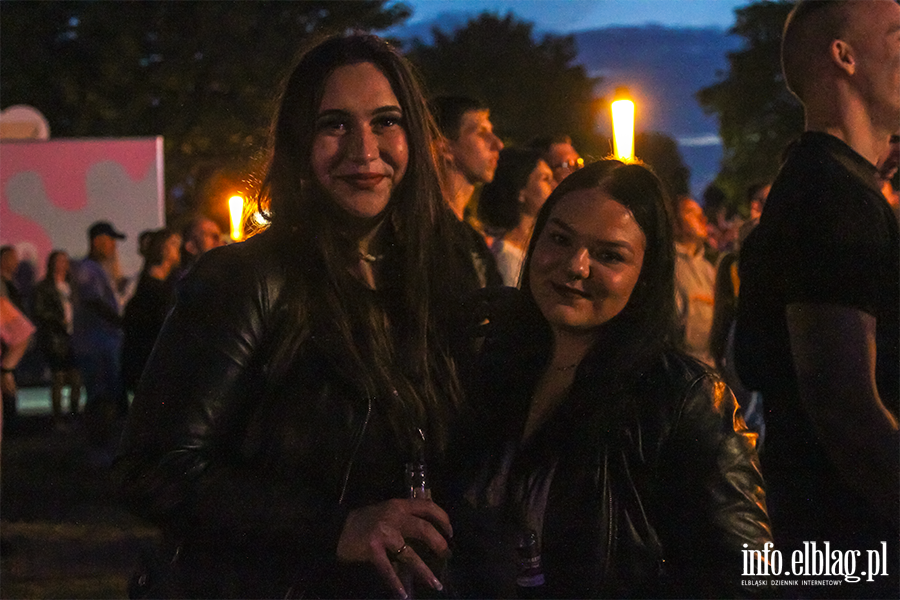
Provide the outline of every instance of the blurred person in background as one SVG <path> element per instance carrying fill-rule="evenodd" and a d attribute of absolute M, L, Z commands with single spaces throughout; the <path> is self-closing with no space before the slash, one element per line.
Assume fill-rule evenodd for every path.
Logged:
<path fill-rule="evenodd" d="M 541 154 L 541 158 L 548 164 L 553 174 L 553 187 L 555 188 L 565 177 L 584 166 L 584 161 L 572 145 L 572 139 L 567 135 L 559 134 L 552 136 L 537 137 L 528 145 L 532 148 L 537 149 Z"/>
<path fill-rule="evenodd" d="M 65 251 L 55 249 L 48 257 L 45 278 L 36 286 L 33 300 L 35 324 L 37 328 L 37 345 L 49 365 L 51 374 L 51 399 L 54 423 L 59 430 L 66 426 L 66 416 L 76 416 L 79 411 L 82 381 L 77 367 L 72 345 L 72 336 L 74 332 L 74 313 L 76 302 L 71 278 L 69 257 Z M 63 392 L 67 386 L 69 390 L 69 411 L 65 414 L 62 407 Z"/>
<path fill-rule="evenodd" d="M 676 305 L 683 348 L 687 353 L 710 366 L 715 366 L 709 347 L 713 318 L 715 287 L 715 267 L 706 259 L 705 248 L 707 237 L 707 219 L 698 203 L 689 197 L 683 196 L 675 200 L 674 222 L 676 261 L 675 272 Z"/>
<path fill-rule="evenodd" d="M 108 453 L 113 434 L 112 427 L 117 417 L 127 412 L 127 402 L 121 380 L 120 367 L 122 338 L 120 297 L 117 291 L 118 265 L 117 241 L 127 237 L 106 221 L 97 221 L 88 230 L 89 254 L 73 266 L 73 279 L 75 288 L 74 323 L 72 342 L 77 365 L 81 373 L 86 392 L 85 413 L 84 418 L 91 444 L 97 452 L 97 460 L 104 461 L 103 453 Z"/>
<path fill-rule="evenodd" d="M 478 215 L 486 230 L 493 238 L 491 249 L 496 258 L 498 269 L 505 285 L 517 286 L 522 264 L 537 214 L 554 187 L 553 173 L 537 151 L 532 149 L 506 148 L 501 151 L 497 169 L 493 181 L 485 185 L 480 194 L 478 206 Z"/>
<path fill-rule="evenodd" d="M 493 130 L 488 107 L 478 100 L 463 96 L 439 96 L 432 99 L 429 106 L 441 134 L 438 146 L 441 163 L 442 183 L 448 204 L 458 220 L 462 247 L 470 256 L 483 286 L 502 285 L 502 279 L 497 268 L 495 259 L 488 246 L 491 240 L 485 240 L 481 225 L 471 212 L 476 188 L 492 181 L 494 177 L 503 143 Z"/>
<path fill-rule="evenodd" d="M 5 408 L 9 402 L 15 406 L 17 390 L 15 375 L 15 369 L 28 347 L 35 327 L 22 312 L 4 295 L 0 295 L 0 400 Z M 8 420 L 9 414 L 0 413 L 0 442 L 2 442 L 2 433 L 9 430 L 13 424 Z"/>
<path fill-rule="evenodd" d="M 210 250 L 223 245 L 221 228 L 214 220 L 202 215 L 193 218 L 182 230 L 182 242 L 181 263 L 178 272 L 179 277 L 185 275 L 201 256 Z"/>
<path fill-rule="evenodd" d="M 152 232 L 149 238 L 145 255 L 145 262 L 134 294 L 126 306 L 123 318 L 122 377 L 126 392 L 135 392 L 137 384 L 160 330 L 174 302 L 174 280 L 171 276 L 180 263 L 181 234 L 167 229 L 161 229 Z"/>

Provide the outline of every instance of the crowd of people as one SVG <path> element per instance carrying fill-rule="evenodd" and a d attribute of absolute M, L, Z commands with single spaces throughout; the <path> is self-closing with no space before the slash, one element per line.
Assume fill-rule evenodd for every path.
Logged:
<path fill-rule="evenodd" d="M 900 5 L 890 0 L 868 2 L 800 0 L 786 22 L 782 51 L 785 80 L 806 111 L 806 133 L 787 149 L 779 176 L 747 190 L 748 220 L 728 219 L 709 190 L 705 208 L 689 196 L 672 198 L 649 166 L 610 159 L 584 161 L 567 135 L 547 135 L 525 146 L 505 146 L 492 127 L 489 106 L 465 96 L 427 97 L 408 61 L 386 40 L 360 33 L 326 37 L 307 47 L 285 81 L 272 129 L 271 157 L 258 202 L 270 226 L 243 243 L 222 246 L 213 222 L 199 218 L 181 233 L 154 230 L 140 242 L 145 262 L 131 300 L 123 304 L 114 261 L 118 232 L 106 221 L 91 226 L 89 255 L 71 268 L 65 252 L 52 254 L 32 312 L 53 376 L 55 415 L 60 387 L 86 385 L 86 405 L 116 409 L 126 389 L 135 394 L 112 471 L 124 503 L 164 531 L 158 555 L 146 557 L 128 590 L 133 597 L 274 598 L 493 597 L 897 597 L 900 500 L 900 340 L 900 233 L 885 181 L 896 174 L 900 110 Z M 840 566 L 843 587 L 815 581 L 805 588 L 781 588 L 770 578 L 787 573 L 773 549 L 790 556 L 818 543 L 863 557 L 884 552 L 877 575 Z"/>
<path fill-rule="evenodd" d="M 115 421 L 127 413 L 129 401 L 160 329 L 174 301 L 174 283 L 187 271 L 179 268 L 181 264 L 192 264 L 203 252 L 222 244 L 220 227 L 213 221 L 203 216 L 191 220 L 182 234 L 166 229 L 143 231 L 139 237 L 138 249 L 144 260 L 141 272 L 132 279 L 123 275 L 118 256 L 118 243 L 127 237 L 107 221 L 94 222 L 87 231 L 88 253 L 76 261 L 63 250 L 53 250 L 48 257 L 44 279 L 31 285 L 19 277 L 19 256 L 14 246 L 2 246 L 3 295 L 23 318 L 29 321 L 34 331 L 24 356 L 31 356 L 41 372 L 48 373 L 54 429 L 65 432 L 80 424 L 86 428 L 92 444 L 109 455 L 116 441 L 111 438 Z M 4 387 L 4 424 L 8 428 L 13 426 L 17 417 L 15 368 Z M 82 411 L 82 390 L 86 396 Z"/>

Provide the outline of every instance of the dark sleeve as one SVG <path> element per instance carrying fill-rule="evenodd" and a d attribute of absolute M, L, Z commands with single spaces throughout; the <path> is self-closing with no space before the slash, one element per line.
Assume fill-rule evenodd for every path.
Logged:
<path fill-rule="evenodd" d="M 338 538 L 347 515 L 335 500 L 307 482 L 276 475 L 245 457 L 248 453 L 243 447 L 250 413 L 265 399 L 259 364 L 269 306 L 276 288 L 269 279 L 273 270 L 227 247 L 207 253 L 181 283 L 175 307 L 163 328 L 139 386 L 113 470 L 125 503 L 136 513 L 176 532 L 260 551 L 276 548 L 279 555 L 303 552 L 325 561 L 334 559 Z"/>
<path fill-rule="evenodd" d="M 878 229 L 883 223 L 869 197 L 863 192 L 840 194 L 815 185 L 801 200 L 792 204 L 784 222 L 786 233 L 781 239 L 795 248 L 785 248 L 784 259 L 779 268 L 786 304 L 803 302 L 835 304 L 859 309 L 875 315 L 874 300 L 879 297 L 880 265 L 874 258 L 884 256 L 885 250 L 882 246 L 886 234 Z"/>
<path fill-rule="evenodd" d="M 670 435 L 661 452 L 661 471 L 663 483 L 660 487 L 663 502 L 676 508 L 661 528 L 667 561 L 666 572 L 678 597 L 732 597 L 753 596 L 758 590 L 742 589 L 744 550 L 762 549 L 764 544 L 772 539 L 766 506 L 764 485 L 755 446 L 757 436 L 746 428 L 731 390 L 718 378 L 708 374 L 699 378 L 689 387 Z"/>

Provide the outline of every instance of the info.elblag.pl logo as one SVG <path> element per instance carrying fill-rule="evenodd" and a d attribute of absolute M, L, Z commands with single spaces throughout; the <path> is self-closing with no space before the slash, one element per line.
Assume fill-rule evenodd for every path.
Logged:
<path fill-rule="evenodd" d="M 862 550 L 846 550 L 832 549 L 830 542 L 826 541 L 820 545 L 815 542 L 805 541 L 802 549 L 794 550 L 790 556 L 790 565 L 785 565 L 781 551 L 775 549 L 773 543 L 767 541 L 762 550 L 748 550 L 748 544 L 744 544 L 742 576 L 762 578 L 754 580 L 743 580 L 742 585 L 800 586 L 805 585 L 840 585 L 844 582 L 857 583 L 865 576 L 865 581 L 872 582 L 875 578 L 888 575 L 887 542 L 881 542 L 881 548 L 866 550 L 864 556 Z"/>

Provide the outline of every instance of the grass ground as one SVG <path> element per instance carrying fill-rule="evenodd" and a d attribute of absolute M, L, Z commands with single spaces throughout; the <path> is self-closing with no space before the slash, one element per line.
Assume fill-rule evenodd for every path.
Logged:
<path fill-rule="evenodd" d="M 154 543 L 158 538 L 158 531 L 130 515 L 116 503 L 109 475 L 108 462 L 88 449 L 83 432 L 76 427 L 63 431 L 55 431 L 48 415 L 27 415 L 19 418 L 10 432 L 4 433 L 0 471 L 0 599 L 19 598 L 125 598 L 128 579 L 133 569 L 141 546 Z"/>

